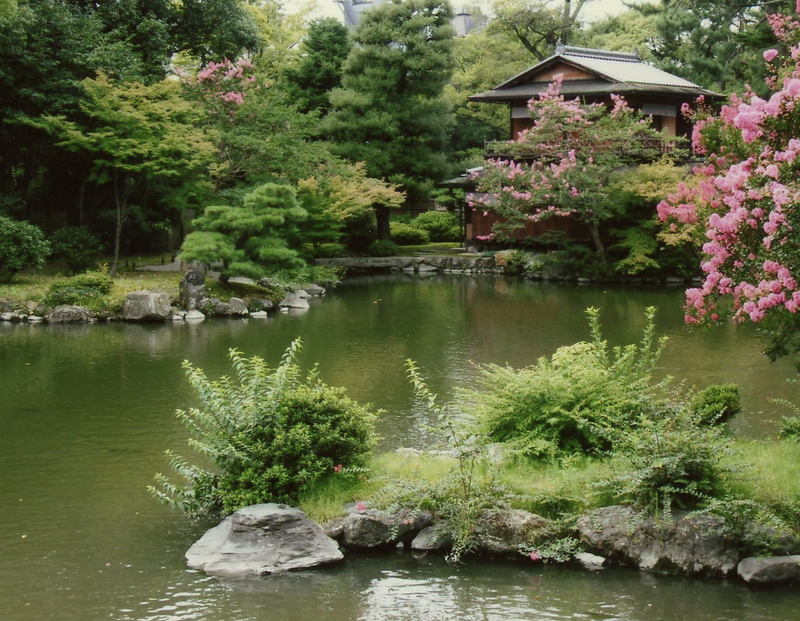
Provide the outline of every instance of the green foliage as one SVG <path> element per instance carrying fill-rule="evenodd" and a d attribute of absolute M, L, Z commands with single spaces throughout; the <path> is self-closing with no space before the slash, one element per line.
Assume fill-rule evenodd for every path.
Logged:
<path fill-rule="evenodd" d="M 323 133 L 334 141 L 334 152 L 353 162 L 365 162 L 369 176 L 400 184 L 412 199 L 424 197 L 432 185 L 443 177 L 448 166 L 442 152 L 446 144 L 448 123 L 447 107 L 440 96 L 451 72 L 453 31 L 450 22 L 452 15 L 449 5 L 438 0 L 392 0 L 365 13 L 353 37 L 354 45 L 344 65 L 341 89 L 334 89 L 330 96 L 333 109 L 322 124 Z"/>
<path fill-rule="evenodd" d="M 50 253 L 50 245 L 41 230 L 36 226 L 25 221 L 21 221 L 0 215 L 0 282 L 10 281 L 17 272 L 26 269 L 38 269 L 44 264 L 44 260 Z"/>
<path fill-rule="evenodd" d="M 96 235 L 83 226 L 64 227 L 54 232 L 50 237 L 50 241 L 54 258 L 63 261 L 71 272 L 79 272 L 90 268 L 94 266 L 101 254 L 103 249 L 102 244 Z"/>
<path fill-rule="evenodd" d="M 301 207 L 297 199 L 295 190 L 292 186 L 267 183 L 255 188 L 244 197 L 241 206 L 210 206 L 192 223 L 198 230 L 189 234 L 182 245 L 181 256 L 186 261 L 197 260 L 207 263 L 222 261 L 229 275 L 244 275 L 256 278 L 263 276 L 269 270 L 300 268 L 304 263 L 300 257 L 298 249 L 302 244 L 299 234 L 299 224 L 307 218 L 307 211 Z"/>
<path fill-rule="evenodd" d="M 764 79 L 764 65 L 761 61 L 762 52 L 776 43 L 765 17 L 769 13 L 794 13 L 795 3 L 790 0 L 779 0 L 772 2 L 745 0 L 694 0 L 688 3 L 681 0 L 663 0 L 659 5 L 645 4 L 633 8 L 652 18 L 657 33 L 648 46 L 660 67 L 718 92 L 726 93 L 748 84 L 763 95 L 766 90 Z"/>
<path fill-rule="evenodd" d="M 348 55 L 351 46 L 347 28 L 335 18 L 324 18 L 314 20 L 310 23 L 301 47 L 301 57 L 296 66 L 288 68 L 285 73 L 290 85 L 290 91 L 300 110 L 305 112 L 315 110 L 326 112 L 330 107 L 329 94 L 331 90 L 341 85 L 342 65 Z"/>
<path fill-rule="evenodd" d="M 800 440 L 800 416 L 789 416 L 781 418 L 781 428 L 778 436 L 783 439 Z"/>
<path fill-rule="evenodd" d="M 619 426 L 615 431 L 614 448 L 619 457 L 615 475 L 597 485 L 611 493 L 617 502 L 630 503 L 655 513 L 661 510 L 668 512 L 673 508 L 694 508 L 713 498 L 724 496 L 727 492 L 725 477 L 731 473 L 725 462 L 731 455 L 731 443 L 720 426 L 711 426 L 679 404 L 670 409 L 641 417 L 635 427 Z"/>
<path fill-rule="evenodd" d="M 509 509 L 510 491 L 499 483 L 495 476 L 496 470 L 485 468 L 485 453 L 480 437 L 463 424 L 447 405 L 439 403 L 437 395 L 431 392 L 414 362 L 407 360 L 407 373 L 418 402 L 427 412 L 431 430 L 441 439 L 444 447 L 455 456 L 453 466 L 433 483 L 421 478 L 411 481 L 403 479 L 391 479 L 373 498 L 378 505 L 393 509 L 406 508 L 431 510 L 448 523 L 453 540 L 452 548 L 447 558 L 449 562 L 459 562 L 461 557 L 474 549 L 479 534 L 480 522 L 486 511 Z"/>
<path fill-rule="evenodd" d="M 390 232 L 392 241 L 400 245 L 410 245 L 427 243 L 430 239 L 428 232 L 405 223 L 401 222 L 390 222 Z"/>
<path fill-rule="evenodd" d="M 738 385 L 731 383 L 712 385 L 694 395 L 691 401 L 690 406 L 693 415 L 697 417 L 700 423 L 710 425 L 723 423 L 727 421 L 741 410 L 740 400 L 741 392 Z"/>
<path fill-rule="evenodd" d="M 439 211 L 426 211 L 413 218 L 409 223 L 412 227 L 423 230 L 428 232 L 431 241 L 437 242 L 444 241 L 459 241 L 461 237 L 461 232 L 459 222 L 455 214 L 449 212 Z"/>
<path fill-rule="evenodd" d="M 57 281 L 51 285 L 43 301 L 48 306 L 52 307 L 60 305 L 77 305 L 96 307 L 102 304 L 103 298 L 112 292 L 113 280 L 106 271 L 89 271 L 75 276 Z"/>
<path fill-rule="evenodd" d="M 463 396 L 472 406 L 482 429 L 492 440 L 510 443 L 521 456 L 538 458 L 577 453 L 596 453 L 610 448 L 609 430 L 622 426 L 635 425 L 642 413 L 652 407 L 654 400 L 651 374 L 665 343 L 665 338 L 656 340 L 654 336 L 654 308 L 646 310 L 646 325 L 639 343 L 611 348 L 601 335 L 597 309 L 591 308 L 586 311 L 593 340 L 559 348 L 550 358 L 541 357 L 534 365 L 519 370 L 492 364 L 480 366 L 475 388 L 465 391 Z"/>
<path fill-rule="evenodd" d="M 304 377 L 295 361 L 300 344 L 297 340 L 286 351 L 279 366 L 272 371 L 260 357 L 245 358 L 240 352 L 231 349 L 230 358 L 235 371 L 235 378 L 226 377 L 211 381 L 201 370 L 184 361 L 184 368 L 199 402 L 199 407 L 176 413 L 192 435 L 188 444 L 213 465 L 215 469 L 207 469 L 191 463 L 173 453 L 168 453 L 173 469 L 187 481 L 187 487 L 179 487 L 160 474 L 156 476 L 157 485 L 149 488 L 152 494 L 162 500 L 176 504 L 193 517 L 226 514 L 247 505 L 265 502 L 296 503 L 300 494 L 327 475 L 331 475 L 339 464 L 350 467 L 361 464 L 374 442 L 372 427 L 375 414 L 369 408 L 348 398 L 342 389 L 328 386 L 321 382 L 314 371 Z"/>
<path fill-rule="evenodd" d="M 367 256 L 381 257 L 394 256 L 400 253 L 400 249 L 395 242 L 388 240 L 375 240 L 368 245 L 365 251 Z"/>

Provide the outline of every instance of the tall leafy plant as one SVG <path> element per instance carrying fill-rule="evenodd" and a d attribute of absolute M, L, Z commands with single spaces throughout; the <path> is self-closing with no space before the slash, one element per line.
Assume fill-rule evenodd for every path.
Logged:
<path fill-rule="evenodd" d="M 301 343 L 297 339 L 289 346 L 276 369 L 270 369 L 264 359 L 256 356 L 248 358 L 233 349 L 229 355 L 236 376 L 210 380 L 202 370 L 185 361 L 183 366 L 198 401 L 199 407 L 177 411 L 177 416 L 190 432 L 189 445 L 208 466 L 192 463 L 171 451 L 167 452 L 173 470 L 187 482 L 184 486 L 177 485 L 162 474 L 156 474 L 156 485 L 149 487 L 150 492 L 159 500 L 177 505 L 191 516 L 215 515 L 234 511 L 244 506 L 265 502 L 296 503 L 299 494 L 322 477 L 340 467 L 360 466 L 374 442 L 373 428 L 374 411 L 349 399 L 341 388 L 330 387 L 321 381 L 314 370 L 304 376 L 295 360 Z"/>

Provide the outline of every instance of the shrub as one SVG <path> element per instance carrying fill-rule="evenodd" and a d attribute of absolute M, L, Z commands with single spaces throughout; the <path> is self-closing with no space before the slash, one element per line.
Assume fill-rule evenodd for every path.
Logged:
<path fill-rule="evenodd" d="M 430 241 L 429 234 L 425 231 L 401 222 L 390 222 L 390 232 L 392 240 L 396 243 L 402 245 L 424 244 Z"/>
<path fill-rule="evenodd" d="M 343 244 L 337 243 L 324 243 L 314 250 L 313 255 L 319 258 L 335 258 L 347 256 L 348 253 L 346 248 Z"/>
<path fill-rule="evenodd" d="M 374 442 L 372 427 L 374 415 L 369 408 L 348 398 L 342 389 L 328 386 L 320 381 L 314 371 L 303 377 L 295 360 L 301 342 L 295 341 L 287 350 L 279 366 L 272 371 L 260 357 L 245 358 L 240 352 L 231 349 L 230 358 L 236 374 L 236 380 L 226 376 L 212 382 L 201 370 L 184 361 L 184 368 L 200 403 L 199 407 L 176 413 L 193 435 L 188 444 L 213 462 L 214 469 L 201 468 L 168 451 L 172 468 L 189 482 L 186 487 L 179 487 L 160 474 L 156 475 L 157 486 L 148 488 L 160 500 L 175 503 L 191 516 L 214 515 L 231 512 L 247 505 L 265 502 L 296 503 L 299 495 L 341 464 L 348 467 L 360 465 Z"/>
<path fill-rule="evenodd" d="M 461 238 L 461 232 L 458 219 L 453 213 L 441 211 L 426 211 L 417 216 L 408 223 L 413 227 L 425 231 L 430 235 L 430 240 L 435 242 L 454 241 L 459 241 Z"/>
<path fill-rule="evenodd" d="M 518 370 L 493 364 L 480 366 L 476 389 L 463 392 L 462 398 L 473 404 L 482 429 L 492 440 L 511 443 L 521 455 L 528 457 L 544 457 L 576 453 L 596 453 L 610 447 L 609 431 L 621 426 L 634 424 L 642 412 L 658 403 L 654 398 L 650 378 L 651 372 L 660 355 L 665 339 L 654 340 L 653 307 L 646 310 L 646 325 L 640 343 L 611 349 L 601 335 L 597 309 L 591 308 L 586 310 L 593 340 L 559 348 L 550 358 L 541 358 L 532 366 Z"/>
<path fill-rule="evenodd" d="M 366 249 L 367 256 L 384 257 L 397 255 L 400 251 L 396 243 L 389 240 L 374 240 Z"/>
<path fill-rule="evenodd" d="M 52 285 L 44 299 L 45 305 L 50 306 L 81 304 L 79 305 L 97 307 L 97 301 L 110 293 L 113 283 L 112 278 L 104 271 L 91 271 L 61 280 Z"/>
<path fill-rule="evenodd" d="M 741 395 L 739 387 L 733 383 L 713 385 L 697 393 L 691 401 L 691 411 L 705 424 L 715 424 L 725 422 L 741 410 L 740 399 Z"/>
<path fill-rule="evenodd" d="M 98 238 L 85 227 L 77 226 L 61 228 L 51 235 L 50 240 L 54 257 L 63 261 L 71 272 L 75 273 L 93 267 L 100 256 L 102 251 L 102 244 Z"/>
<path fill-rule="evenodd" d="M 800 416 L 789 416 L 781 418 L 781 428 L 779 434 L 780 438 L 796 440 L 800 440 Z"/>
<path fill-rule="evenodd" d="M 613 477 L 600 483 L 599 487 L 611 492 L 617 501 L 633 504 L 654 512 L 659 510 L 668 511 L 675 507 L 685 509 L 694 508 L 716 497 L 724 497 L 726 490 L 724 479 L 729 470 L 724 463 L 731 454 L 730 441 L 719 426 L 708 426 L 706 421 L 694 415 L 685 407 L 678 405 L 653 417 L 645 415 L 634 428 L 618 427 L 615 442 L 615 450 L 618 454 L 617 471 Z"/>
<path fill-rule="evenodd" d="M 46 258 L 50 253 L 50 245 L 39 227 L 24 221 L 20 221 L 0 215 L 0 282 L 10 281 L 16 273 L 24 269 L 37 269 L 42 267 Z"/>

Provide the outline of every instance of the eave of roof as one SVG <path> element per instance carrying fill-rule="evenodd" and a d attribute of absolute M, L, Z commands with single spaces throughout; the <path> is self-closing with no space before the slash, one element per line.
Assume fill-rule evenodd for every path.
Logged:
<path fill-rule="evenodd" d="M 576 80 L 563 82 L 561 92 L 564 96 L 575 96 L 619 94 L 656 94 L 695 98 L 700 95 L 710 98 L 723 98 L 723 95 L 706 89 L 630 83 L 612 83 L 595 80 Z M 526 102 L 530 99 L 544 92 L 548 88 L 548 83 L 534 83 L 498 90 L 496 89 L 470 96 L 468 100 L 476 102 Z"/>

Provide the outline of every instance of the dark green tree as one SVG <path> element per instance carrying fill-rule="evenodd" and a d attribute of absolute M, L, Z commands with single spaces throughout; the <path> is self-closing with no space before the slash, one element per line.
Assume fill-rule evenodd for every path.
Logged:
<path fill-rule="evenodd" d="M 285 73 L 290 92 L 298 109 L 304 112 L 315 110 L 326 112 L 330 107 L 329 92 L 341 85 L 342 66 L 350 51 L 351 45 L 347 28 L 334 18 L 323 18 L 311 22 L 301 48 L 301 55 L 297 64 L 287 69 Z"/>
<path fill-rule="evenodd" d="M 365 161 L 368 175 L 400 184 L 412 200 L 425 197 L 434 181 L 440 180 L 448 168 L 442 152 L 446 146 L 449 120 L 448 108 L 441 95 L 452 69 L 452 49 L 453 31 L 450 23 L 452 14 L 448 4 L 435 0 L 392 0 L 364 14 L 363 20 L 353 36 L 354 46 L 344 65 L 342 88 L 331 92 L 332 111 L 323 122 L 323 130 L 334 142 L 334 151 L 354 162 Z M 379 234 L 388 235 L 388 226 L 379 227 Z"/>
<path fill-rule="evenodd" d="M 245 51 L 257 53 L 261 45 L 258 29 L 242 0 L 182 0 L 178 5 L 177 13 L 173 30 L 175 50 L 187 52 L 205 64 L 208 60 L 221 59 L 235 59 Z"/>
<path fill-rule="evenodd" d="M 764 64 L 760 56 L 764 50 L 777 44 L 766 19 L 766 14 L 794 12 L 795 0 L 663 0 L 660 5 L 635 6 L 643 14 L 653 16 L 657 34 L 651 44 L 653 55 L 662 68 L 696 82 L 702 86 L 724 92 L 741 89 L 744 84 L 749 84 L 762 95 L 766 92 Z"/>

